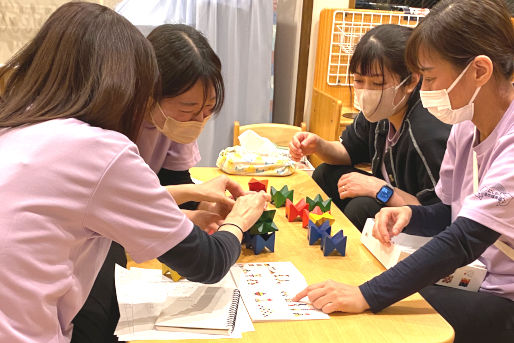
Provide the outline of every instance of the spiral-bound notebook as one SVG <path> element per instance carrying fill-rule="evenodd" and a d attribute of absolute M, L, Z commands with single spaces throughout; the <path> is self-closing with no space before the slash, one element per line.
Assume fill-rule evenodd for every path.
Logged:
<path fill-rule="evenodd" d="M 166 305 L 155 322 L 155 329 L 160 330 L 229 335 L 234 328 L 240 294 L 238 289 L 224 287 L 204 286 L 198 286 L 192 293 L 185 296 L 169 296 L 166 302 Z"/>

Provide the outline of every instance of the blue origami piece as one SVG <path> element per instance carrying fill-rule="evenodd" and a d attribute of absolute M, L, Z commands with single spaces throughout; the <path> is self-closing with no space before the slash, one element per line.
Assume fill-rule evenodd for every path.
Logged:
<path fill-rule="evenodd" d="M 325 235 L 322 239 L 321 250 L 322 248 L 324 256 L 329 256 L 335 249 L 341 256 L 345 256 L 346 245 L 347 241 L 347 236 L 344 235 L 342 230 L 338 232 L 332 237 L 329 235 Z"/>
<path fill-rule="evenodd" d="M 250 235 L 250 239 L 246 241 L 246 248 L 253 249 L 255 255 L 259 254 L 267 247 L 270 252 L 274 252 L 275 238 L 275 232 L 267 235 L 266 234 L 254 235 Z"/>
<path fill-rule="evenodd" d="M 331 231 L 331 227 L 328 221 L 323 222 L 319 227 L 314 223 L 310 220 L 309 219 L 308 228 L 308 235 L 309 245 L 313 245 L 314 244 L 319 240 L 323 240 L 323 237 L 327 235 L 330 236 Z"/>

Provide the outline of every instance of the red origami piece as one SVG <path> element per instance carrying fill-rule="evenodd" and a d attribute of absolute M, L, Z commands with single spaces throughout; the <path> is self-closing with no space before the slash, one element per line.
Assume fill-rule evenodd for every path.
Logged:
<path fill-rule="evenodd" d="M 289 222 L 293 222 L 297 217 L 301 215 L 304 210 L 308 209 L 309 206 L 304 199 L 302 199 L 295 205 L 294 206 L 290 199 L 286 199 L 286 218 L 287 216 Z"/>
<path fill-rule="evenodd" d="M 249 190 L 258 192 L 262 190 L 263 191 L 267 192 L 268 180 L 258 180 L 254 178 L 251 178 L 248 184 L 249 186 Z"/>

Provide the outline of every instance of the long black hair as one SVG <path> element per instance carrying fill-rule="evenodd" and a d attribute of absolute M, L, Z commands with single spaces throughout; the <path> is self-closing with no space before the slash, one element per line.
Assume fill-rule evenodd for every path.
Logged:
<path fill-rule="evenodd" d="M 148 38 L 154 48 L 161 77 L 162 97 L 174 97 L 184 93 L 193 87 L 197 81 L 201 81 L 204 89 L 204 104 L 207 99 L 209 86 L 213 85 L 216 95 L 216 103 L 213 109 L 214 113 L 218 112 L 222 107 L 224 99 L 224 85 L 221 70 L 221 63 L 219 58 L 210 46 L 206 38 L 198 31 L 192 27 L 181 24 L 167 24 L 156 27 L 149 35 Z"/>

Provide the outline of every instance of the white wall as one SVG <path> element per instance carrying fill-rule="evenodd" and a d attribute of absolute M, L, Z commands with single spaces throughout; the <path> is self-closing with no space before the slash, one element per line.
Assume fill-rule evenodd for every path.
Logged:
<path fill-rule="evenodd" d="M 349 0 L 314 0 L 313 5 L 313 11 L 309 53 L 308 72 L 306 84 L 306 88 L 304 112 L 304 122 L 309 123 L 311 108 L 312 93 L 314 77 L 314 73 L 316 54 L 319 23 L 319 18 L 321 10 L 325 8 L 347 8 L 349 4 Z"/>
<path fill-rule="evenodd" d="M 278 0 L 277 9 L 277 27 L 274 58 L 274 90 L 273 113 L 273 122 L 288 124 L 292 124 L 294 120 L 295 98 L 297 78 L 299 47 L 302 13 L 303 0 Z"/>

